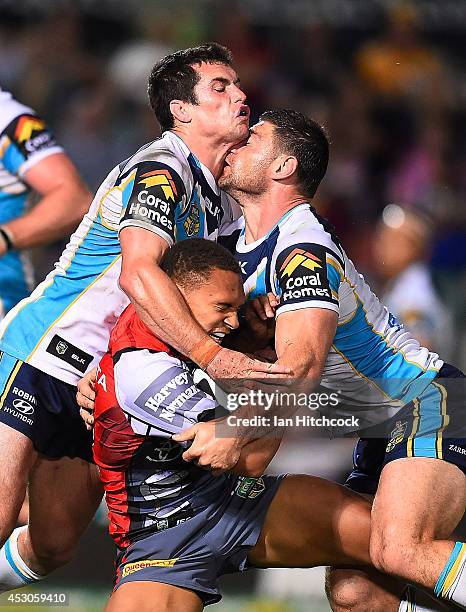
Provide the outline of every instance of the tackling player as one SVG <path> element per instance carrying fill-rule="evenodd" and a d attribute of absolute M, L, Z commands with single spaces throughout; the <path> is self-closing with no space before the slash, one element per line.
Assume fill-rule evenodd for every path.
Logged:
<path fill-rule="evenodd" d="M 78 539 L 90 521 L 101 498 L 101 488 L 91 456 L 91 438 L 79 416 L 74 385 L 86 370 L 96 364 L 106 349 L 111 328 L 130 299 L 149 328 L 215 376 L 238 376 L 246 371 L 260 373 L 289 371 L 281 366 L 271 366 L 226 349 L 214 342 L 192 317 L 178 289 L 157 264 L 171 244 L 188 237 L 201 236 L 215 240 L 220 226 L 234 219 L 233 201 L 219 190 L 215 182 L 228 150 L 248 134 L 249 110 L 228 50 L 216 44 L 208 44 L 169 55 L 154 66 L 149 81 L 149 100 L 164 131 L 162 137 L 146 145 L 111 171 L 100 187 L 87 214 L 72 237 L 55 268 L 35 291 L 6 316 L 0 329 L 0 479 L 2 483 L 0 499 L 0 590 L 6 590 L 36 581 L 71 558 Z M 13 529 L 29 478 L 30 518 L 29 529 Z M 43 504 L 43 492 L 47 490 L 47 504 Z"/>
<path fill-rule="evenodd" d="M 360 440 L 355 451 L 355 467 L 346 484 L 359 492 L 376 494 L 372 514 L 370 553 L 372 562 L 379 570 L 425 587 L 453 605 L 466 606 L 466 544 L 452 541 L 451 535 L 463 515 L 466 501 L 466 442 L 464 416 L 464 375 L 418 344 L 379 301 L 347 257 L 330 225 L 316 213 L 309 203 L 326 171 L 329 145 L 319 125 L 292 111 L 269 111 L 252 130 L 246 145 L 231 152 L 219 184 L 242 204 L 245 220 L 230 237 L 240 262 L 246 294 L 251 297 L 271 292 L 277 297 L 275 347 L 279 362 L 290 367 L 297 376 L 339 391 L 344 402 L 332 414 L 357 414 L 366 426 L 385 424 L 382 432 Z M 183 458 L 197 461 L 213 469 L 231 469 L 244 441 L 240 436 L 230 441 L 231 458 L 224 440 L 215 439 L 215 423 L 199 423 L 175 438 L 178 442 L 195 439 Z M 343 570 L 332 573 L 330 584 L 334 609 L 377 610 L 397 609 L 399 598 L 380 601 L 377 589 L 368 588 L 363 575 Z"/>
<path fill-rule="evenodd" d="M 9 92 L 0 90 L 0 318 L 32 290 L 33 278 L 31 263 L 25 249 L 48 243 L 68 235 L 78 225 L 89 206 L 91 197 L 72 162 L 57 143 L 45 122 L 30 108 L 16 101 Z M 28 211 L 28 203 L 32 191 L 42 198 Z"/>
<path fill-rule="evenodd" d="M 245 446 L 238 462 L 233 473 L 214 477 L 211 472 L 182 459 L 183 447 L 170 437 L 195 423 L 212 419 L 219 408 L 201 370 L 171 347 L 154 336 L 130 305 L 121 316 L 112 332 L 108 351 L 101 361 L 98 373 L 94 436 L 94 455 L 105 487 L 111 533 L 117 545 L 116 586 L 106 611 L 144 612 L 195 611 L 221 598 L 216 581 L 222 574 L 241 571 L 249 567 L 308 567 L 336 562 L 363 565 L 369 561 L 370 504 L 361 497 L 334 483 L 310 476 L 261 476 L 280 440 L 272 436 Z M 239 267 L 235 257 L 217 243 L 195 239 L 178 243 L 164 257 L 160 266 L 177 285 L 197 321 L 215 341 L 220 342 L 239 326 L 237 312 L 245 299 Z"/>

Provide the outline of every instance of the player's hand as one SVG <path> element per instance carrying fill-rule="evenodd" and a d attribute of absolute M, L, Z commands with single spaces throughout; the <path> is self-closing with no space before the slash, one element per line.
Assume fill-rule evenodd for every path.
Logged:
<path fill-rule="evenodd" d="M 77 403 L 80 407 L 80 416 L 84 421 L 88 430 L 91 430 L 94 424 L 94 418 L 93 414 L 96 394 L 95 390 L 97 367 L 91 370 L 78 382 L 77 386 L 78 390 L 76 394 Z"/>
<path fill-rule="evenodd" d="M 275 309 L 279 302 L 278 298 L 275 297 L 273 293 L 247 301 L 243 308 L 244 318 L 244 322 L 247 328 L 248 336 L 251 336 L 252 341 L 255 346 L 263 348 L 273 340 L 275 333 Z"/>
<path fill-rule="evenodd" d="M 261 379 L 267 378 L 271 379 L 284 378 L 289 378 L 293 373 L 289 367 L 275 363 L 266 363 L 250 357 L 242 353 L 225 348 L 222 348 L 213 359 L 207 368 L 207 373 L 213 378 L 218 380 L 223 379 L 250 379 L 248 378 Z"/>
<path fill-rule="evenodd" d="M 192 441 L 191 446 L 184 452 L 182 456 L 185 461 L 192 462 L 205 469 L 211 470 L 213 475 L 216 476 L 224 472 L 232 469 L 238 461 L 241 453 L 242 445 L 238 438 L 231 438 L 215 437 L 216 420 L 207 422 L 197 423 L 188 429 L 171 437 L 178 443 Z"/>
<path fill-rule="evenodd" d="M 279 303 L 279 299 L 273 293 L 269 292 L 268 294 L 259 296 L 247 302 L 247 310 L 256 314 L 257 317 L 263 321 L 275 318 L 275 310 Z"/>

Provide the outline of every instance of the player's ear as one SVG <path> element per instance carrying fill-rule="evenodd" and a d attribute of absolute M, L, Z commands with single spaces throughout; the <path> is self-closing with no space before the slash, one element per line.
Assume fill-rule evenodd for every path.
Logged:
<path fill-rule="evenodd" d="M 282 180 L 290 177 L 296 172 L 298 167 L 298 163 L 296 157 L 289 155 L 283 154 L 276 158 L 273 164 L 273 175 L 275 179 L 280 179 Z"/>
<path fill-rule="evenodd" d="M 180 100 L 172 100 L 170 103 L 170 110 L 174 118 L 178 121 L 182 123 L 191 123 L 191 115 L 189 107 L 186 103 Z"/>

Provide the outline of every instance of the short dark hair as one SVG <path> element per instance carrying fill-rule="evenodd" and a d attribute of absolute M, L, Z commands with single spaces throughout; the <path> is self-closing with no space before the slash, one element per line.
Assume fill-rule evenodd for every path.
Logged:
<path fill-rule="evenodd" d="M 193 104 L 197 104 L 194 88 L 200 78 L 193 66 L 203 63 L 217 63 L 231 66 L 233 61 L 231 52 L 225 47 L 217 43 L 212 42 L 195 47 L 178 51 L 166 56 L 154 66 L 149 77 L 148 88 L 148 96 L 152 107 L 163 131 L 170 129 L 174 126 L 174 119 L 170 109 L 170 102 L 175 99 Z"/>
<path fill-rule="evenodd" d="M 329 158 L 329 142 L 325 131 L 317 122 L 294 110 L 289 109 L 267 110 L 260 116 L 260 120 L 272 123 L 275 127 L 275 135 L 276 141 L 281 151 L 294 156 L 298 162 L 297 176 L 299 184 L 305 195 L 310 198 L 314 196 L 317 189 L 326 172 Z"/>
<path fill-rule="evenodd" d="M 193 238 L 178 242 L 165 253 L 160 265 L 161 269 L 177 284 L 185 288 L 190 286 L 194 288 L 197 284 L 208 281 L 213 270 L 217 269 L 234 272 L 241 276 L 241 270 L 239 264 L 235 258 L 226 248 L 215 242 L 201 238 Z"/>

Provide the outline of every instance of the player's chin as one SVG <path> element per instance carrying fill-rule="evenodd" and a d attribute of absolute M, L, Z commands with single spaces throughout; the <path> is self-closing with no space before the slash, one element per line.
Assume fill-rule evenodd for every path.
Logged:
<path fill-rule="evenodd" d="M 225 191 L 227 190 L 231 183 L 231 171 L 230 167 L 225 167 L 217 182 L 220 188 Z"/>

